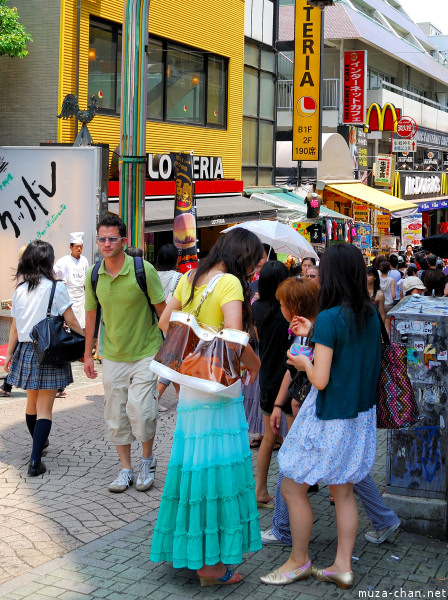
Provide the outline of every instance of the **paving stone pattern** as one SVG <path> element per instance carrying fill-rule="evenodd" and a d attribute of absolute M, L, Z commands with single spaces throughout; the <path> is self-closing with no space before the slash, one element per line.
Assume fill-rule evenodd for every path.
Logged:
<path fill-rule="evenodd" d="M 123 494 L 110 494 L 107 487 L 119 470 L 115 449 L 107 439 L 103 417 L 103 393 L 101 381 L 93 383 L 84 376 L 81 363 L 74 364 L 75 383 L 67 389 L 67 397 L 56 401 L 48 455 L 44 458 L 48 471 L 43 477 L 29 478 L 26 473 L 31 443 L 24 421 L 26 401 L 24 392 L 14 390 L 10 399 L 0 399 L 0 598 L 39 600 L 83 600 L 97 598 L 136 600 L 147 598 L 153 600 L 198 598 L 271 599 L 360 598 L 365 592 L 371 597 L 417 597 L 447 597 L 448 560 L 447 543 L 399 531 L 390 542 L 377 546 L 364 541 L 364 533 L 369 527 L 369 522 L 361 507 L 359 533 L 354 552 L 355 585 L 347 591 L 311 579 L 278 588 L 261 584 L 259 577 L 284 562 L 289 550 L 278 546 L 266 546 L 260 552 L 249 554 L 239 569 L 245 579 L 238 585 L 200 588 L 196 574 L 185 569 L 175 570 L 167 563 L 153 564 L 148 559 L 151 538 L 167 468 L 175 421 L 175 395 L 169 388 L 162 401 L 171 411 L 160 414 L 155 445 L 158 462 L 155 485 L 149 492 L 143 493 L 131 488 Z M 315 520 L 310 547 L 313 562 L 320 567 L 332 563 L 336 546 L 335 508 L 329 504 L 328 488 L 324 487 L 311 496 Z M 380 487 L 384 486 L 386 451 L 385 432 L 378 432 L 378 457 L 372 474 Z M 274 452 L 269 476 L 270 488 L 274 493 L 278 469 Z M 261 509 L 261 529 L 271 526 L 272 511 Z M 133 453 L 134 466 L 138 467 L 139 452 L 136 444 Z"/>

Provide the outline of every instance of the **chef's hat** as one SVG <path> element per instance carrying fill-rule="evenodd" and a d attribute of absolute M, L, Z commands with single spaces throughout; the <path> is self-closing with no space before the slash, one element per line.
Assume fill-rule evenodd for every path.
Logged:
<path fill-rule="evenodd" d="M 83 244 L 84 232 L 74 232 L 70 233 L 70 243 L 73 244 Z"/>

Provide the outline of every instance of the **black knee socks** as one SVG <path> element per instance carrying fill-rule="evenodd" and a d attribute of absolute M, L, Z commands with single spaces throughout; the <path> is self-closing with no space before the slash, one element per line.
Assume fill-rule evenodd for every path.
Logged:
<path fill-rule="evenodd" d="M 33 445 L 31 457 L 31 461 L 40 461 L 42 456 L 42 452 L 46 441 L 48 438 L 52 425 L 52 421 L 47 419 L 38 419 L 35 423 L 34 431 L 33 436 Z"/>
<path fill-rule="evenodd" d="M 37 418 L 37 415 L 26 414 L 26 423 L 31 436 L 32 438 L 33 436 Z"/>

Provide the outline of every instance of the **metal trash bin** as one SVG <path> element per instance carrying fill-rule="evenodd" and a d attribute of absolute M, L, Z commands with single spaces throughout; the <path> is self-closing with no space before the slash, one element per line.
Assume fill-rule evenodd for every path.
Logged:
<path fill-rule="evenodd" d="M 391 318 L 391 341 L 407 346 L 408 372 L 418 405 L 420 415 L 417 423 L 409 429 L 388 432 L 386 485 L 385 502 L 399 515 L 404 530 L 443 539 L 447 538 L 448 440 L 448 298 L 436 298 L 413 295 L 403 298 L 388 314 Z"/>

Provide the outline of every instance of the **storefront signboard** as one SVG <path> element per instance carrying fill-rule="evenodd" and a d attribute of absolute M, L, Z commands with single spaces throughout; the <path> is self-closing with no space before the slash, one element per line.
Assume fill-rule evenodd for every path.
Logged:
<path fill-rule="evenodd" d="M 421 244 L 422 234 L 422 215 L 419 213 L 412 215 L 401 218 L 402 236 L 402 247 L 405 248 L 407 244 L 412 244 L 414 246 L 418 246 Z"/>
<path fill-rule="evenodd" d="M 367 205 L 361 204 L 353 204 L 353 217 L 355 221 L 365 222 L 369 220 L 369 209 Z"/>
<path fill-rule="evenodd" d="M 311 7 L 306 0 L 296 0 L 295 7 L 295 37 L 294 60 L 294 98 L 292 160 L 321 160 L 321 119 L 320 86 L 323 50 L 323 24 L 322 11 L 317 7 Z"/>
<path fill-rule="evenodd" d="M 367 51 L 344 51 L 344 58 L 343 100 L 342 120 L 343 124 L 360 125 L 364 124 L 366 108 L 365 106 L 366 90 L 367 64 Z"/>
<path fill-rule="evenodd" d="M 394 175 L 395 161 L 393 155 L 378 154 L 376 159 L 375 168 L 375 185 L 385 186 L 392 185 Z"/>
<path fill-rule="evenodd" d="M 418 211 L 421 212 L 426 212 L 432 210 L 443 209 L 447 209 L 448 207 L 448 201 L 446 200 L 438 200 L 440 201 L 426 202 L 420 203 L 418 206 Z"/>
<path fill-rule="evenodd" d="M 388 215 L 377 215 L 376 220 L 376 224 L 378 229 L 389 229 L 390 227 L 390 214 L 386 214 Z"/>
<path fill-rule="evenodd" d="M 412 170 L 414 169 L 414 152 L 398 152 L 396 155 L 396 169 L 398 170 L 404 168 Z"/>
<path fill-rule="evenodd" d="M 418 149 L 415 140 L 410 139 L 398 138 L 394 138 L 392 142 L 392 152 L 396 153 L 401 152 L 405 152 L 407 153 L 414 152 Z"/>
<path fill-rule="evenodd" d="M 396 244 L 397 236 L 383 235 L 380 238 L 380 249 L 383 250 L 396 250 Z"/>
<path fill-rule="evenodd" d="M 175 179 L 174 162 L 178 155 L 174 154 L 157 154 L 147 153 L 147 179 L 155 181 L 169 181 Z M 202 180 L 209 180 L 224 179 L 224 174 L 222 158 L 220 157 L 191 155 L 193 180 L 195 181 Z"/>

